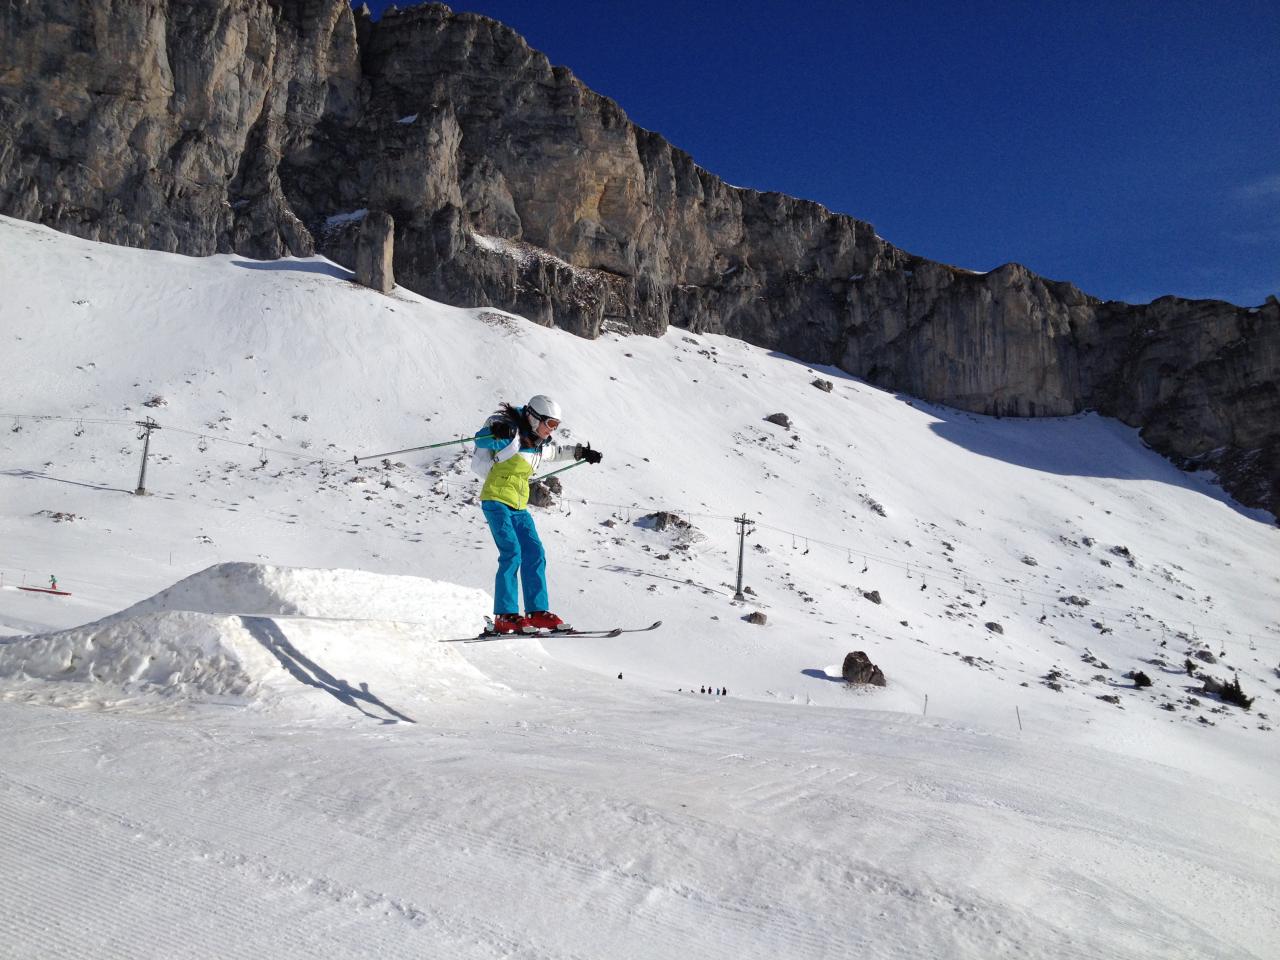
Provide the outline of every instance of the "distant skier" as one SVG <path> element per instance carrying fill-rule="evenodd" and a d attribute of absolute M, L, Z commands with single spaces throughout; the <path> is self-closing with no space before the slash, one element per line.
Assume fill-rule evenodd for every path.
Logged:
<path fill-rule="evenodd" d="M 563 620 L 549 610 L 545 552 L 528 507 L 530 478 L 542 462 L 576 460 L 594 464 L 602 461 L 602 454 L 585 443 L 560 447 L 549 439 L 561 422 L 561 407 L 548 396 L 535 395 L 521 408 L 505 402 L 476 434 L 476 458 L 488 465 L 481 494 L 482 508 L 499 553 L 494 595 L 494 630 L 499 633 L 517 633 L 529 629 L 567 629 Z M 526 616 L 521 617 L 517 591 L 517 574 L 522 588 Z"/>
<path fill-rule="evenodd" d="M 58 590 L 57 580 L 55 575 L 50 575 L 50 589 L 54 591 Z"/>

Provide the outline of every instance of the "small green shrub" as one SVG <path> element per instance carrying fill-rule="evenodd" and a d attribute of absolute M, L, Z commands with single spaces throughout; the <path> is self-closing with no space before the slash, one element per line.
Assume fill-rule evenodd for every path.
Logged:
<path fill-rule="evenodd" d="M 1238 675 L 1229 682 L 1223 685 L 1220 696 L 1223 701 L 1240 706 L 1245 710 L 1249 710 L 1255 698 L 1246 696 L 1241 687 Z"/>

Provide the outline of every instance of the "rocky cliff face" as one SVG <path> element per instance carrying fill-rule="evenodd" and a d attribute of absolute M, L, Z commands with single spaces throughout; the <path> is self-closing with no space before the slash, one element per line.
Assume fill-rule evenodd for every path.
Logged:
<path fill-rule="evenodd" d="M 0 18 L 0 211 L 91 238 L 192 254 L 232 251 L 265 258 L 319 250 L 352 266 L 362 210 L 389 213 L 395 220 L 394 272 L 399 283 L 449 303 L 497 305 L 591 338 L 607 327 L 655 335 L 671 324 L 732 335 L 815 362 L 831 363 L 879 385 L 968 410 L 1016 416 L 1061 415 L 1094 408 L 1141 428 L 1147 441 L 1185 466 L 1212 466 L 1243 503 L 1280 509 L 1280 302 L 1253 308 L 1166 298 L 1146 306 L 1104 303 L 1012 264 L 981 275 L 912 256 L 877 236 L 870 225 L 804 200 L 730 187 L 658 136 L 633 126 L 616 103 L 594 93 L 497 22 L 428 4 L 372 21 L 338 0 L 104 0 L 6 4 Z"/>
<path fill-rule="evenodd" d="M 47 3 L 9 2 L 0 16 L 0 210 L 89 238 L 198 255 L 237 249 L 268 257 L 312 251 L 312 236 L 295 215 L 280 181 L 282 158 L 302 150 L 323 118 L 353 124 L 360 116 L 363 85 L 350 13 L 339 3 L 278 6 L 265 2 L 168 3 L 164 0 L 103 0 L 94 3 L 54 0 Z"/>

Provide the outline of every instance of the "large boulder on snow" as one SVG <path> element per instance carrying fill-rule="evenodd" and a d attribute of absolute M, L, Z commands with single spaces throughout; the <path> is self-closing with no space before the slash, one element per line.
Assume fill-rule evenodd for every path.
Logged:
<path fill-rule="evenodd" d="M 847 654 L 842 667 L 842 676 L 850 684 L 867 684 L 879 686 L 886 686 L 886 680 L 884 674 L 878 666 L 871 662 L 866 653 L 862 651 L 854 651 Z"/>

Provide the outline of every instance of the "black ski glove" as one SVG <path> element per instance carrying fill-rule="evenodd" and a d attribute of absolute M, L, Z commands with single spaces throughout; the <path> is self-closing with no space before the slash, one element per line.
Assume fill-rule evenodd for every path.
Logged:
<path fill-rule="evenodd" d="M 579 460 L 584 460 L 590 464 L 596 464 L 602 461 L 602 453 L 592 449 L 589 444 L 584 445 L 580 444 L 576 446 L 575 454 L 575 458 Z"/>
<path fill-rule="evenodd" d="M 498 439 L 509 440 L 514 437 L 514 426 L 508 421 L 504 420 L 493 423 L 488 432 L 493 437 Z"/>

